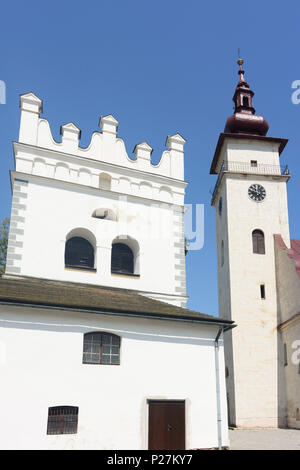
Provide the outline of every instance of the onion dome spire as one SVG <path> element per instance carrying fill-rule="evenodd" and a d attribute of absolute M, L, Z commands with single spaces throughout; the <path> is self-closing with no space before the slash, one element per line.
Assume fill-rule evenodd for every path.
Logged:
<path fill-rule="evenodd" d="M 244 75 L 245 73 L 242 66 L 244 62 L 240 57 L 237 62 L 239 69 L 238 73 L 240 78 L 234 94 L 233 99 L 235 105 L 234 114 L 227 119 L 224 133 L 236 133 L 258 135 L 266 136 L 269 128 L 269 125 L 263 117 L 255 114 L 255 110 L 252 104 L 254 93 L 250 88 L 249 84 L 245 80 Z"/>

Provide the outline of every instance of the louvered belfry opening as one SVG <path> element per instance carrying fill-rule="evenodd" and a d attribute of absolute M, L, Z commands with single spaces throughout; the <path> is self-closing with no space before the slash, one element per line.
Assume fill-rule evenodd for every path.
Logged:
<path fill-rule="evenodd" d="M 253 252 L 253 253 L 258 254 L 265 254 L 265 240 L 264 233 L 260 230 L 255 230 L 252 232 Z"/>
<path fill-rule="evenodd" d="M 94 249 L 90 242 L 85 239 L 81 237 L 74 237 L 69 239 L 66 243 L 65 252 L 65 263 L 66 267 L 90 268 L 94 268 Z"/>
<path fill-rule="evenodd" d="M 111 268 L 111 272 L 113 273 L 134 274 L 134 256 L 132 250 L 126 245 L 122 243 L 115 243 L 112 245 Z"/>

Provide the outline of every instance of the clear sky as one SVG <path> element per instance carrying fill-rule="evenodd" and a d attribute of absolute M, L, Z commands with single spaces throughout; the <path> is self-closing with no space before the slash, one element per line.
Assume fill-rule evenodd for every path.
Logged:
<path fill-rule="evenodd" d="M 187 139 L 185 158 L 186 179 L 190 184 L 187 191 L 186 203 L 201 203 L 205 205 L 205 242 L 202 250 L 189 253 L 187 260 L 187 285 L 190 298 L 189 307 L 210 314 L 217 314 L 217 276 L 214 214 L 210 204 L 210 188 L 214 186 L 215 177 L 209 175 L 209 168 L 219 133 L 223 131 L 226 118 L 232 113 L 232 96 L 238 79 L 236 62 L 238 47 L 245 62 L 245 77 L 255 92 L 254 105 L 258 114 L 263 114 L 270 124 L 269 136 L 289 138 L 289 142 L 282 156 L 282 163 L 289 165 L 293 176 L 288 185 L 291 237 L 300 238 L 299 200 L 300 170 L 300 105 L 291 104 L 292 81 L 300 79 L 299 30 L 300 4 L 295 1 L 276 2 L 252 0 L 246 4 L 239 1 L 160 0 L 68 1 L 9 1 L 1 5 L 0 54 L 0 80 L 5 81 L 7 89 L 6 104 L 0 106 L 0 169 L 0 219 L 10 215 L 11 194 L 8 171 L 13 168 L 12 141 L 17 140 L 19 127 L 19 94 L 32 91 L 43 99 L 44 117 L 49 120 L 54 138 L 59 139 L 60 125 L 72 121 L 82 130 L 81 146 L 88 145 L 92 131 L 97 130 L 100 115 L 113 114 L 119 121 L 119 136 L 123 138 L 130 156 L 135 144 L 145 140 L 154 148 L 153 159 L 156 163 L 165 147 L 166 136 L 178 132 Z"/>

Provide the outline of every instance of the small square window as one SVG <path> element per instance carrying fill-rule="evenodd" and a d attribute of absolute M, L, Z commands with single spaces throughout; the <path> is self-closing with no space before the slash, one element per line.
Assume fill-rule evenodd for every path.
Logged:
<path fill-rule="evenodd" d="M 251 167 L 257 167 L 258 166 L 258 162 L 255 160 L 251 160 Z"/>

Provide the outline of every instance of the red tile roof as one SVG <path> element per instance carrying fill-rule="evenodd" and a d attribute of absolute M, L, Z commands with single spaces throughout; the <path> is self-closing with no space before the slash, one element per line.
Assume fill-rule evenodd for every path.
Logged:
<path fill-rule="evenodd" d="M 286 251 L 288 256 L 292 259 L 294 260 L 296 272 L 300 278 L 300 240 L 292 239 L 291 240 L 291 247 L 289 250 L 282 238 L 281 235 L 274 235 L 275 240 L 280 247 Z"/>

